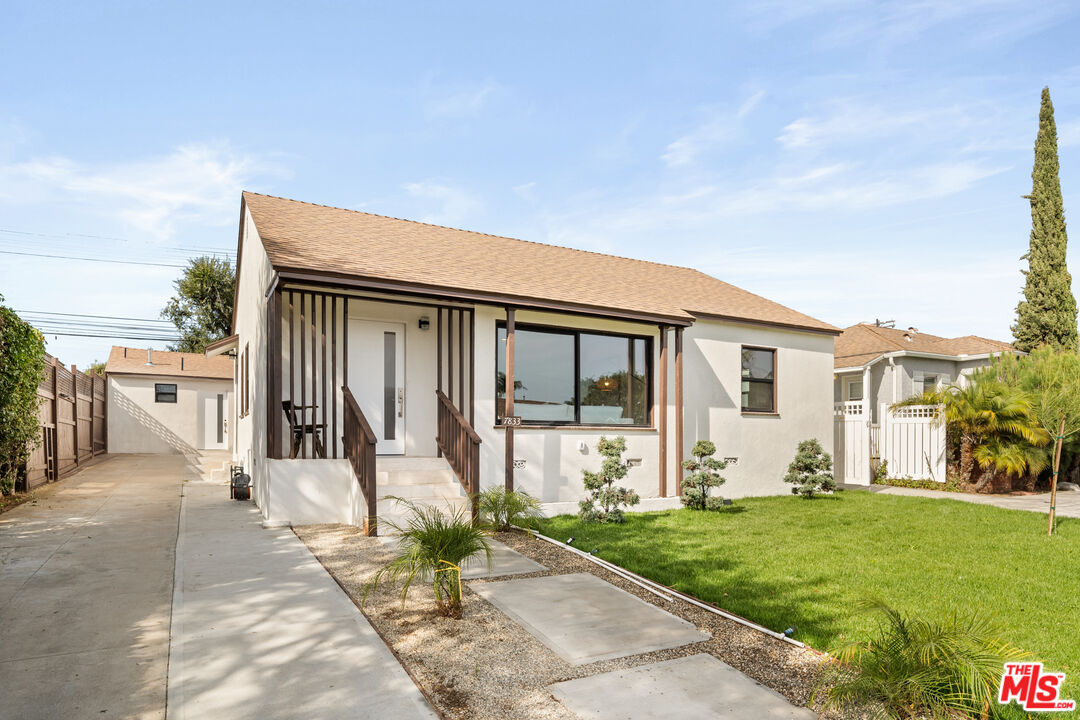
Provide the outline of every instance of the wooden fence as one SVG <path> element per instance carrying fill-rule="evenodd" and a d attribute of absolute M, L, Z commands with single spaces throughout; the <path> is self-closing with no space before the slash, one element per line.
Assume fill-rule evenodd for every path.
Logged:
<path fill-rule="evenodd" d="M 47 482 L 58 480 L 95 456 L 107 451 L 105 379 L 97 375 L 83 373 L 74 366 L 66 368 L 54 357 L 48 356 L 45 371 L 38 387 L 39 407 L 38 414 L 43 440 L 30 456 L 21 490 L 31 490 Z"/>

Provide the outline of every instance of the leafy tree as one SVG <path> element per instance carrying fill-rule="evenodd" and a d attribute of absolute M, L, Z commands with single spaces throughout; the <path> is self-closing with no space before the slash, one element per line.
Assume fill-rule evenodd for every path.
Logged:
<path fill-rule="evenodd" d="M 90 374 L 99 376 L 104 378 L 106 362 L 94 361 L 87 372 Z"/>
<path fill-rule="evenodd" d="M 201 353 L 210 344 L 228 336 L 231 326 L 234 298 L 235 273 L 228 261 L 208 256 L 190 260 L 181 277 L 173 282 L 177 293 L 168 302 L 160 315 L 174 323 L 181 338 L 169 348 L 174 351 Z"/>
<path fill-rule="evenodd" d="M 727 467 L 726 462 L 712 457 L 716 452 L 715 444 L 707 440 L 698 440 L 691 450 L 692 459 L 685 460 L 682 465 L 689 473 L 683 480 L 681 502 L 689 508 L 704 510 L 719 509 L 723 504 L 723 499 L 719 497 L 710 497 L 710 489 L 722 485 L 726 480 L 717 472 Z"/>
<path fill-rule="evenodd" d="M 613 484 L 627 475 L 628 470 L 621 457 L 626 447 L 625 437 L 620 436 L 610 440 L 602 435 L 596 448 L 604 458 L 600 472 L 584 471 L 584 486 L 589 492 L 588 498 L 579 502 L 579 517 L 586 522 L 608 522 L 621 523 L 625 521 L 625 514 L 622 505 L 633 506 L 641 500 L 635 491 L 626 488 L 618 487 Z"/>
<path fill-rule="evenodd" d="M 796 454 L 783 481 L 793 484 L 792 493 L 809 499 L 819 492 L 829 492 L 836 489 L 836 484 L 832 475 L 832 460 L 830 455 L 826 453 L 816 439 L 809 439 L 799 443 Z"/>
<path fill-rule="evenodd" d="M 1048 88 L 1043 87 L 1032 177 L 1033 185 L 1031 195 L 1025 197 L 1030 201 L 1032 220 L 1029 251 L 1024 257 L 1030 265 L 1025 272 L 1024 298 L 1017 307 L 1017 320 L 1012 329 L 1018 349 L 1029 352 L 1043 345 L 1075 351 L 1078 347 L 1077 304 L 1071 290 L 1071 276 L 1066 265 L 1067 237 L 1059 175 L 1056 126 Z"/>
<path fill-rule="evenodd" d="M 10 309 L 0 304 L 0 494 L 10 494 L 31 452 L 42 439 L 38 416 L 39 400 L 37 390 L 45 369 L 45 344 L 41 333 L 24 321 Z"/>

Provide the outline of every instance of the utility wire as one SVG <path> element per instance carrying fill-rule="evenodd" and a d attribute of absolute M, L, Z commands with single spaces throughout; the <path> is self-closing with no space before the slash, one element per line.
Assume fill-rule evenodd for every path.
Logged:
<path fill-rule="evenodd" d="M 187 265 L 172 264 L 132 261 L 82 257 L 23 252 L 4 250 L 0 250 L 0 253 L 5 254 L 46 258 L 75 260 L 106 263 L 136 265 L 178 268 L 186 268 Z"/>
<path fill-rule="evenodd" d="M 158 323 L 173 324 L 170 320 L 126 317 L 68 313 L 40 311 L 35 311 L 15 310 L 16 313 L 22 315 L 53 315 L 69 317 L 101 319 L 123 320 Z"/>

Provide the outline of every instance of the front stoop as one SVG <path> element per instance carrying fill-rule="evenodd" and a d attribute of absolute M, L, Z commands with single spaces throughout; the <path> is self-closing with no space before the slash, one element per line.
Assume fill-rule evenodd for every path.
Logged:
<path fill-rule="evenodd" d="M 442 510 L 459 509 L 467 510 L 469 506 L 468 497 L 445 458 L 419 457 L 378 457 L 376 461 L 377 512 L 380 523 L 379 534 L 391 533 L 387 521 L 400 524 L 406 520 L 407 508 L 389 498 L 398 497 L 420 505 L 435 506 Z"/>

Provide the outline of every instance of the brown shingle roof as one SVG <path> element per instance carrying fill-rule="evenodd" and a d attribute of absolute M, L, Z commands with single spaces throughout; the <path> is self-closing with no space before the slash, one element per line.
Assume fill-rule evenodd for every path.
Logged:
<path fill-rule="evenodd" d="M 153 365 L 147 365 L 147 350 L 143 348 L 126 348 L 122 346 L 113 346 L 105 369 L 105 373 L 171 376 L 233 380 L 233 360 L 225 355 L 207 358 L 202 354 L 173 352 L 154 350 L 152 354 Z M 181 371 L 181 358 L 184 362 Z"/>
<path fill-rule="evenodd" d="M 246 192 L 242 194 L 273 266 L 282 269 L 337 273 L 439 289 L 519 299 L 527 306 L 529 300 L 566 304 L 604 311 L 613 311 L 689 321 L 697 314 L 838 333 L 835 327 L 724 282 L 696 270 L 462 230 Z"/>
<path fill-rule="evenodd" d="M 859 367 L 887 352 L 906 351 L 956 356 L 975 355 L 1013 351 L 1011 344 L 970 335 L 951 339 L 916 331 L 882 327 L 861 323 L 844 329 L 834 342 L 834 367 Z"/>

